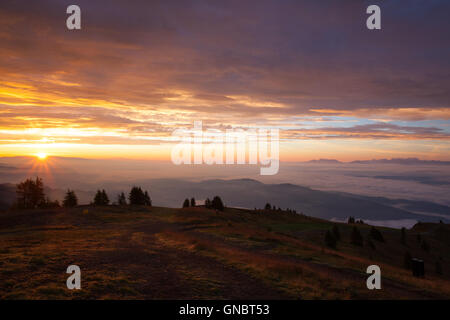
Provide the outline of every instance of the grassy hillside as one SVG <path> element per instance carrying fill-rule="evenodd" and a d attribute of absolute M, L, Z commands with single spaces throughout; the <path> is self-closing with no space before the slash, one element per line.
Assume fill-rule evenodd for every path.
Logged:
<path fill-rule="evenodd" d="M 356 247 L 349 242 L 352 225 L 339 224 L 341 239 L 336 250 L 324 247 L 324 233 L 332 227 L 331 222 L 284 212 L 265 212 L 231 209 L 220 212 L 203 208 L 172 209 L 159 207 L 147 208 L 111 207 L 79 207 L 72 209 L 43 210 L 1 213 L 0 218 L 0 299 L 239 299 L 413 299 L 450 298 L 450 226 L 437 224 L 421 224 L 407 232 L 406 244 L 401 243 L 399 230 L 380 228 L 386 243 L 374 241 L 375 249 L 369 248 L 366 241 L 364 247 Z M 403 268 L 403 258 L 406 251 L 425 260 L 426 276 L 422 279 L 412 277 L 411 272 Z M 82 290 L 71 291 L 66 288 L 66 267 L 72 264 L 80 266 L 82 273 Z M 366 267 L 372 264 L 380 265 L 382 273 L 382 290 L 368 290 L 366 286 Z M 423 251 L 417 238 L 417 233 L 429 243 L 430 252 Z M 365 240 L 371 227 L 357 224 Z M 437 259 L 442 263 L 443 276 L 434 272 Z"/>

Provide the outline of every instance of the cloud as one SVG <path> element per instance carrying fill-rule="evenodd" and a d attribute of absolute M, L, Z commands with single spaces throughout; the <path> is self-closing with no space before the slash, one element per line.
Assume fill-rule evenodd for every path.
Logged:
<path fill-rule="evenodd" d="M 380 139 L 448 139 L 448 132 L 442 122 L 421 127 L 413 122 L 424 120 L 449 121 L 450 109 L 449 43 L 446 37 L 450 24 L 446 13 L 450 7 L 448 1 L 415 1 L 407 4 L 392 2 L 383 4 L 383 29 L 377 33 L 365 29 L 365 3 L 361 1 L 338 2 L 334 1 L 231 1 L 223 2 L 197 1 L 193 4 L 183 1 L 119 1 L 97 2 L 81 0 L 76 3 L 82 8 L 82 30 L 74 32 L 65 29 L 65 10 L 67 3 L 51 0 L 37 2 L 4 0 L 0 5 L 0 72 L 4 80 L 0 83 L 0 143 L 13 143 L 20 140 L 37 140 L 49 136 L 56 140 L 67 141 L 68 134 L 79 142 L 96 143 L 134 143 L 142 138 L 167 137 L 176 126 L 192 126 L 192 120 L 203 120 L 206 126 L 222 126 L 273 125 L 287 130 L 287 139 L 361 138 Z M 331 115 L 336 117 L 332 126 L 303 127 L 302 122 L 313 116 L 318 123 Z M 337 125 L 336 120 L 349 121 L 348 117 L 371 120 L 378 123 L 361 125 L 347 122 L 347 129 Z M 408 121 L 405 125 L 378 124 L 395 120 Z"/>

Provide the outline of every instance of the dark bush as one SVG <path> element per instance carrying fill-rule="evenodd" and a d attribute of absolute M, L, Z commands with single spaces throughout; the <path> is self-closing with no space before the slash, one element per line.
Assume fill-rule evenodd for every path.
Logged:
<path fill-rule="evenodd" d="M 333 233 L 328 230 L 327 229 L 325 236 L 325 244 L 329 247 L 334 249 L 336 248 L 337 240 L 333 235 Z"/>
<path fill-rule="evenodd" d="M 359 231 L 356 227 L 353 227 L 351 235 L 351 243 L 354 245 L 359 246 L 363 246 L 363 239 L 360 232 Z"/>
<path fill-rule="evenodd" d="M 374 227 L 371 227 L 370 232 L 370 237 L 375 240 L 381 242 L 385 242 L 384 239 L 384 238 L 379 230 Z"/>

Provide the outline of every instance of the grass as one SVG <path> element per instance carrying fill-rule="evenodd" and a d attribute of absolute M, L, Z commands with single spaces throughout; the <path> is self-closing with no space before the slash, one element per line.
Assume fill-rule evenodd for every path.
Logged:
<path fill-rule="evenodd" d="M 0 299 L 299 299 L 448 299 L 450 295 L 450 240 L 442 234 L 449 231 L 448 225 L 423 224 L 407 232 L 406 245 L 400 242 L 400 231 L 387 228 L 379 228 L 387 243 L 375 242 L 376 250 L 370 250 L 367 245 L 361 248 L 350 245 L 350 233 L 353 226 L 338 223 L 341 237 L 336 250 L 324 246 L 324 233 L 333 226 L 331 222 L 285 212 L 255 211 L 227 208 L 224 213 L 202 208 L 177 209 L 154 207 L 92 207 L 82 206 L 77 208 L 0 213 Z M 414 278 L 408 270 L 403 269 L 403 256 L 406 251 L 425 260 L 426 279 Z M 66 289 L 66 267 L 72 264 L 79 265 L 82 271 L 82 290 L 73 291 Z M 368 290 L 365 285 L 367 277 L 365 270 L 371 264 L 380 265 L 382 272 L 382 290 Z M 424 252 L 415 238 L 419 232 L 429 244 L 431 252 Z M 434 269 L 435 259 L 440 259 L 444 275 L 435 274 Z M 368 235 L 369 226 L 357 225 L 365 239 Z"/>

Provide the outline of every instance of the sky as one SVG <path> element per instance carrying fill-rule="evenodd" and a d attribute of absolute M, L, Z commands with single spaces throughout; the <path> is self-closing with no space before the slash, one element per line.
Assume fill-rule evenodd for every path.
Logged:
<path fill-rule="evenodd" d="M 450 2 L 446 0 L 322 1 L 131 1 L 75 1 L 81 9 L 82 30 L 67 30 L 66 25 L 66 9 L 73 1 L 20 1 L 1 0 L 0 8 L 0 156 L 15 156 L 42 153 L 57 156 L 94 158 L 130 158 L 160 160 L 169 159 L 174 142 L 170 135 L 176 128 L 193 128 L 193 122 L 201 120 L 205 129 L 274 127 L 280 129 L 280 157 L 282 161 L 299 161 L 321 158 L 330 158 L 346 161 L 359 159 L 413 157 L 425 159 L 450 160 L 450 18 Z M 366 29 L 366 8 L 373 3 L 381 7 L 382 30 Z"/>

